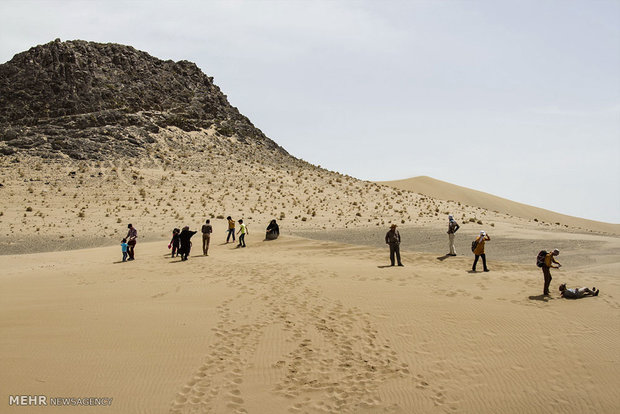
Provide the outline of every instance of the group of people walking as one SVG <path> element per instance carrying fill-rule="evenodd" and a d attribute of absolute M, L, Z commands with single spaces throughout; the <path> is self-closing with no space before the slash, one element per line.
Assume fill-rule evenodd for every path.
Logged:
<path fill-rule="evenodd" d="M 171 251 L 171 258 L 180 256 L 182 261 L 187 260 L 190 254 L 192 246 L 191 239 L 198 231 L 191 231 L 188 225 L 180 229 L 175 227 L 172 232 L 172 237 L 169 243 L 168 247 Z M 226 243 L 229 243 L 231 238 L 234 244 L 236 236 L 238 236 L 238 241 L 237 248 L 246 248 L 245 236 L 249 234 L 248 228 L 242 219 L 235 222 L 229 215 L 227 218 L 228 226 Z M 135 256 L 135 250 L 138 234 L 136 228 L 131 224 L 127 225 L 129 230 L 126 237 L 121 240 L 121 248 L 123 256 L 122 262 L 134 260 Z M 208 256 L 209 249 L 213 228 L 209 219 L 207 219 L 201 228 L 202 238 L 202 251 L 204 256 Z M 278 238 L 279 234 L 279 226 L 274 218 L 269 224 L 266 230 L 265 240 L 273 240 Z M 235 233 L 237 222 L 239 225 L 239 230 Z"/>
<path fill-rule="evenodd" d="M 537 265 L 542 268 L 544 280 L 543 292 L 543 296 L 550 296 L 549 287 L 552 279 L 550 269 L 561 267 L 561 264 L 555 259 L 560 253 L 557 248 L 550 252 L 545 251 L 541 251 L 537 259 Z M 404 266 L 401 260 L 400 249 L 401 237 L 396 224 L 392 224 L 385 237 L 385 243 L 389 245 L 391 266 L 395 266 L 395 262 L 399 266 Z M 491 240 L 490 236 L 484 231 L 480 231 L 480 233 L 472 243 L 471 249 L 475 257 L 472 266 L 472 272 L 476 272 L 476 268 L 479 260 L 481 257 L 484 272 L 490 271 L 487 265 L 485 250 L 485 243 Z M 562 297 L 569 298 L 580 298 L 586 296 L 598 296 L 599 292 L 594 286 L 592 289 L 586 287 L 570 289 L 566 289 L 566 283 L 559 286 Z M 449 252 L 446 256 L 456 256 L 455 239 L 455 235 L 460 227 L 451 214 L 448 219 Z"/>
<path fill-rule="evenodd" d="M 198 231 L 191 231 L 187 225 L 181 230 L 177 228 L 173 229 L 172 239 L 167 247 L 172 250 L 171 257 L 180 256 L 182 261 L 187 260 L 192 246 L 191 239 Z M 207 254 L 210 232 L 205 234 L 205 228 L 207 229 L 210 227 L 208 219 L 207 222 L 203 227 L 203 251 L 206 256 Z M 206 250 L 205 250 L 205 238 L 206 240 Z"/>

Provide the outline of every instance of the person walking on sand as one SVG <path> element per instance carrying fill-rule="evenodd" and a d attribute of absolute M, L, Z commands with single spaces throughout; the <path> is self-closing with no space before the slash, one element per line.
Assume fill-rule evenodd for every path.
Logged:
<path fill-rule="evenodd" d="M 228 223 L 228 233 L 226 241 L 226 243 L 229 243 L 229 240 L 232 234 L 232 241 L 235 242 L 235 223 L 231 216 L 229 216 L 227 217 Z"/>
<path fill-rule="evenodd" d="M 472 266 L 472 271 L 476 273 L 476 266 L 478 261 L 481 256 L 483 263 L 483 268 L 484 272 L 488 272 L 489 270 L 487 267 L 485 251 L 485 242 L 490 240 L 490 236 L 484 232 L 486 231 L 481 231 L 480 234 L 472 244 L 472 250 L 475 256 L 475 259 Z"/>
<path fill-rule="evenodd" d="M 122 239 L 121 245 L 122 255 L 122 262 L 126 262 L 128 254 L 128 246 L 127 241 L 126 239 Z"/>
<path fill-rule="evenodd" d="M 456 231 L 458 231 L 460 227 L 456 221 L 454 219 L 452 215 L 449 215 L 449 225 L 447 233 L 448 233 L 449 237 L 449 251 L 448 255 L 451 256 L 456 256 L 455 243 L 454 245 L 455 239 L 455 235 Z"/>
<path fill-rule="evenodd" d="M 240 228 L 238 232 L 239 236 L 239 243 L 237 247 L 241 247 L 246 248 L 245 239 L 246 234 L 250 234 L 249 233 L 245 224 L 244 224 L 242 219 L 241 218 L 238 222 L 240 226 Z"/>
<path fill-rule="evenodd" d="M 210 238 L 212 231 L 212 227 L 209 219 L 207 219 L 205 224 L 202 225 L 202 230 L 201 228 L 203 240 L 203 255 L 208 256 L 208 250 L 210 242 Z"/>
<path fill-rule="evenodd" d="M 401 240 L 400 235 L 397 229 L 397 224 L 392 224 L 389 231 L 386 233 L 385 240 L 386 244 L 388 244 L 390 249 L 390 256 L 391 266 L 395 266 L 395 255 L 398 265 L 399 266 L 403 266 L 400 255 L 400 244 Z"/>
<path fill-rule="evenodd" d="M 561 267 L 561 264 L 555 260 L 555 256 L 558 256 L 560 252 L 558 249 L 554 249 L 553 251 L 546 254 L 544 260 L 542 264 L 542 270 L 544 278 L 544 282 L 543 295 L 548 297 L 549 293 L 549 288 L 552 277 L 550 271 L 551 268 L 557 268 Z M 553 266 L 553 264 L 557 264 L 557 266 Z"/>
<path fill-rule="evenodd" d="M 133 224 L 128 224 L 128 229 L 129 229 L 126 237 L 128 246 L 128 253 L 129 257 L 128 260 L 130 261 L 134 260 L 134 251 L 137 241 L 138 234 L 136 229 L 131 225 Z"/>
<path fill-rule="evenodd" d="M 171 252 L 171 257 L 174 258 L 174 257 L 179 255 L 180 253 L 180 239 L 179 237 L 180 233 L 180 229 L 176 228 L 173 228 L 172 238 L 168 246 L 168 247 L 172 249 Z"/>
<path fill-rule="evenodd" d="M 193 235 L 197 233 L 197 231 L 190 231 L 189 226 L 185 226 L 182 230 L 179 236 L 180 242 L 180 249 L 179 249 L 181 256 L 181 260 L 183 261 L 187 260 L 191 250 L 191 240 L 190 240 Z"/>

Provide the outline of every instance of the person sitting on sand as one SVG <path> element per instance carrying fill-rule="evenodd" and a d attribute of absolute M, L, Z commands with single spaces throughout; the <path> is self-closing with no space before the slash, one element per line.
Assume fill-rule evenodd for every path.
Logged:
<path fill-rule="evenodd" d="M 279 227 L 275 219 L 272 219 L 266 230 L 266 240 L 274 240 L 278 238 L 279 234 Z"/>
<path fill-rule="evenodd" d="M 190 253 L 191 247 L 191 242 L 190 240 L 193 235 L 197 233 L 197 231 L 190 231 L 189 226 L 185 226 L 181 232 L 179 236 L 180 242 L 180 247 L 179 251 L 181 255 L 181 260 L 186 261 Z"/>
<path fill-rule="evenodd" d="M 566 287 L 566 283 L 564 283 L 559 286 L 559 290 L 563 298 L 567 298 L 572 299 L 582 298 L 586 296 L 598 296 L 599 290 L 594 287 L 590 289 L 586 287 L 567 289 Z"/>

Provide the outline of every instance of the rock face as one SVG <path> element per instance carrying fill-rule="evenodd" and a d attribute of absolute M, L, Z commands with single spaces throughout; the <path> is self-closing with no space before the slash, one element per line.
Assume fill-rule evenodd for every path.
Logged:
<path fill-rule="evenodd" d="M 152 136 L 162 128 L 173 126 L 189 131 L 212 128 L 219 134 L 228 137 L 235 136 L 240 143 L 250 143 L 284 154 L 285 150 L 268 138 L 234 107 L 230 105 L 226 97 L 213 82 L 213 78 L 207 76 L 193 63 L 186 61 L 164 61 L 129 46 L 88 42 L 79 40 L 62 42 L 57 40 L 16 55 L 11 61 L 0 65 L 0 154 L 9 155 L 21 150 L 44 157 L 68 156 L 75 159 L 102 159 L 119 156 L 137 156 L 155 141 Z"/>

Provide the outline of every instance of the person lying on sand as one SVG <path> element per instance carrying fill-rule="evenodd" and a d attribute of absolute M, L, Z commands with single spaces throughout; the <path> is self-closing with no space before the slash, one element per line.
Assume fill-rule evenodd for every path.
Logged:
<path fill-rule="evenodd" d="M 587 296 L 598 296 L 599 292 L 594 286 L 592 289 L 586 287 L 567 289 L 566 287 L 566 283 L 564 283 L 559 286 L 559 289 L 563 298 L 567 298 L 574 299 L 581 298 Z"/>

